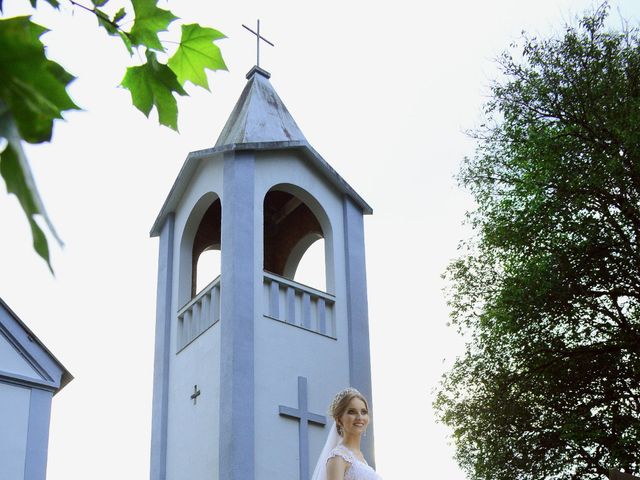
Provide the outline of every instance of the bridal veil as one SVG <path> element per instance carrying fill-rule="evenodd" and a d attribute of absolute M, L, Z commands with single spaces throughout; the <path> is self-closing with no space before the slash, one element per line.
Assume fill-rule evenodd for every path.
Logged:
<path fill-rule="evenodd" d="M 326 467 L 331 451 L 337 446 L 340 441 L 340 437 L 337 431 L 335 421 L 331 427 L 328 436 L 313 473 L 311 480 L 327 480 L 327 471 Z"/>

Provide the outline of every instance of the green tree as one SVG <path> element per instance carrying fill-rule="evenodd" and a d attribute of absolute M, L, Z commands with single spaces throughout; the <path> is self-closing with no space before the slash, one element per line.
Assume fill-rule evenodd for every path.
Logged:
<path fill-rule="evenodd" d="M 67 93 L 66 88 L 74 78 L 59 64 L 48 59 L 40 37 L 48 29 L 32 22 L 29 16 L 0 19 L 0 174 L 6 183 L 7 191 L 16 195 L 31 227 L 34 249 L 50 266 L 47 236 L 36 221 L 38 216 L 42 217 L 50 234 L 59 241 L 36 187 L 23 147 L 23 142 L 38 143 L 51 141 L 54 120 L 62 119 L 63 112 L 78 108 Z M 209 88 L 205 70 L 227 70 L 219 48 L 213 43 L 225 36 L 218 31 L 195 24 L 183 24 L 181 41 L 175 42 L 160 39 L 159 33 L 164 32 L 177 18 L 171 11 L 159 8 L 156 0 L 131 0 L 129 8 L 112 8 L 108 0 L 91 0 L 92 4 L 84 5 L 74 0 L 67 0 L 70 5 L 96 17 L 98 26 L 119 40 L 133 58 L 144 58 L 144 64 L 128 67 L 121 85 L 130 91 L 133 105 L 148 116 L 154 107 L 157 111 L 160 124 L 177 130 L 178 107 L 175 95 L 188 95 L 184 88 L 187 81 L 204 88 Z M 56 8 L 60 7 L 58 0 L 41 0 Z M 37 8 L 37 0 L 30 0 L 32 9 Z M 169 58 L 164 63 L 158 56 Z"/>
<path fill-rule="evenodd" d="M 477 208 L 468 215 L 475 235 L 463 244 L 461 256 L 450 264 L 446 273 L 452 322 L 468 339 L 466 349 L 443 378 L 434 403 L 440 420 L 452 429 L 457 460 L 473 480 L 605 479 L 611 467 L 640 473 L 640 38 L 636 27 L 619 32 L 606 30 L 607 4 L 572 25 L 566 26 L 560 38 L 537 39 L 524 35 L 522 42 L 500 58 L 501 79 L 492 86 L 492 95 L 486 107 L 487 123 L 474 133 L 479 145 L 474 156 L 465 160 L 458 179 L 475 197 Z"/>

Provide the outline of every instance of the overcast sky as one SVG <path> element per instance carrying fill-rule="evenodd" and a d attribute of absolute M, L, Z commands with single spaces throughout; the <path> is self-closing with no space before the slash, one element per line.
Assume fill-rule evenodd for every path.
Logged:
<path fill-rule="evenodd" d="M 48 480 L 148 479 L 157 256 L 159 243 L 147 234 L 188 152 L 212 146 L 244 86 L 246 73 L 255 63 L 255 39 L 240 26 L 261 19 L 262 33 L 277 46 L 262 48 L 261 65 L 272 73 L 271 81 L 311 144 L 372 206 L 375 214 L 365 220 L 377 468 L 385 479 L 418 478 L 465 479 L 455 463 L 445 428 L 435 422 L 431 404 L 438 380 L 461 349 L 461 341 L 448 323 L 441 275 L 469 230 L 462 224 L 465 211 L 473 207 L 469 195 L 458 188 L 453 177 L 463 157 L 473 152 L 473 143 L 463 132 L 478 125 L 491 80 L 498 76 L 494 59 L 525 31 L 547 36 L 595 3 L 576 0 L 411 2 L 279 1 L 204 2 L 180 0 L 168 4 L 177 16 L 222 30 L 229 38 L 219 42 L 230 71 L 211 75 L 212 92 L 191 89 L 192 97 L 180 99 L 180 134 L 158 126 L 154 116 L 149 120 L 131 106 L 129 93 L 118 87 L 129 59 L 124 49 L 95 26 L 95 20 L 81 10 L 53 13 L 43 6 L 34 20 L 52 29 L 43 39 L 49 46 L 49 55 L 79 78 L 70 88 L 71 96 L 85 111 L 65 115 L 68 121 L 56 123 L 53 143 L 27 149 L 43 199 L 66 247 L 53 249 L 54 278 L 31 249 L 30 231 L 16 200 L 0 185 L 0 295 L 76 377 L 53 401 Z M 621 15 L 636 24 L 640 18 L 640 1 L 622 0 L 613 3 L 611 24 L 619 27 Z M 5 15 L 15 14 L 14 5 L 5 4 Z"/>

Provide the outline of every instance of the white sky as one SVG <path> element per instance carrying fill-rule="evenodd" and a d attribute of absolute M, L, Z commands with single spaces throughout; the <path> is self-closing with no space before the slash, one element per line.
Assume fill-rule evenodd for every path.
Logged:
<path fill-rule="evenodd" d="M 45 204 L 66 246 L 53 249 L 55 279 L 30 247 L 30 231 L 16 200 L 0 185 L 0 295 L 76 377 L 54 400 L 49 455 L 48 480 L 148 479 L 157 255 L 158 243 L 147 234 L 188 152 L 212 146 L 245 83 L 245 74 L 255 62 L 255 39 L 240 26 L 261 19 L 262 33 L 277 47 L 262 47 L 261 65 L 272 73 L 271 81 L 311 144 L 374 207 L 374 215 L 365 219 L 377 466 L 383 478 L 465 478 L 453 461 L 446 429 L 435 423 L 431 405 L 437 381 L 461 348 L 460 338 L 446 325 L 448 318 L 440 276 L 468 230 L 462 226 L 465 211 L 472 207 L 469 196 L 458 188 L 453 177 L 463 157 L 471 153 L 473 145 L 463 132 L 479 123 L 490 80 L 497 75 L 493 59 L 524 31 L 546 35 L 594 4 L 590 1 L 569 0 L 412 2 L 291 1 L 217 2 L 209 7 L 196 0 L 170 2 L 170 8 L 183 19 L 218 28 L 230 38 L 220 42 L 230 72 L 211 75 L 212 93 L 190 89 L 194 96 L 180 99 L 180 134 L 158 126 L 131 106 L 129 94 L 117 86 L 124 74 L 128 54 L 95 26 L 95 20 L 80 10 L 53 15 L 45 6 L 35 19 L 54 30 L 43 38 L 51 56 L 80 78 L 70 87 L 73 98 L 85 111 L 67 115 L 67 122 L 56 123 L 53 144 L 27 149 Z M 622 0 L 613 3 L 611 23 L 620 25 L 619 14 L 637 24 L 640 17 L 640 1 Z M 12 7 L 5 2 L 5 15 L 13 14 Z"/>

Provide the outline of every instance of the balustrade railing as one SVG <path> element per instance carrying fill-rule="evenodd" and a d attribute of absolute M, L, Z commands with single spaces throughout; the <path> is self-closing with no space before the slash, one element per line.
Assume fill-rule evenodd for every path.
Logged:
<path fill-rule="evenodd" d="M 220 276 L 219 276 L 208 285 L 189 302 L 179 310 L 177 316 L 178 320 L 177 331 L 177 351 L 181 350 L 206 330 L 220 320 Z"/>
<path fill-rule="evenodd" d="M 264 315 L 271 318 L 331 337 L 336 338 L 334 309 L 335 297 L 329 294 L 298 283 L 265 271 L 264 276 Z"/>
<path fill-rule="evenodd" d="M 264 316 L 311 331 L 334 338 L 336 337 L 335 317 L 334 312 L 335 296 L 298 283 L 268 272 L 264 272 Z M 177 318 L 177 351 L 180 351 L 210 327 L 220 320 L 220 276 L 219 276 L 178 311 Z"/>

